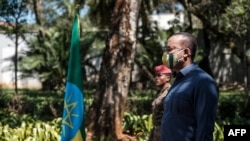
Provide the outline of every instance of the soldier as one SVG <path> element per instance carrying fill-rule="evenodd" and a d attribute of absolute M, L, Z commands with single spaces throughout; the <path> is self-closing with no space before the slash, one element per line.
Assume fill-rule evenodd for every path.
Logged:
<path fill-rule="evenodd" d="M 149 141 L 159 141 L 160 139 L 160 128 L 161 120 L 163 113 L 163 101 L 171 85 L 170 83 L 171 79 L 171 70 L 165 66 L 163 65 L 158 65 L 160 66 L 155 66 L 154 70 L 155 74 L 155 83 L 160 89 L 160 91 L 152 103 L 152 111 L 153 125 L 153 129 L 152 129 L 149 137 Z"/>

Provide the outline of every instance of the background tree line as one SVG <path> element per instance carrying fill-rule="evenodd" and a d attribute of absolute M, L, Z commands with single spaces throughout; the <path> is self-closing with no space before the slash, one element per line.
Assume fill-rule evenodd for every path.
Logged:
<path fill-rule="evenodd" d="M 126 109 L 128 94 L 131 88 L 139 89 L 132 81 L 132 71 L 138 71 L 138 84 L 142 84 L 142 89 L 153 89 L 152 85 L 152 70 L 153 66 L 161 63 L 162 45 L 169 35 L 179 31 L 184 31 L 192 33 L 201 39 L 198 41 L 200 48 L 199 53 L 196 59 L 201 67 L 210 74 L 214 76 L 211 66 L 211 55 L 215 57 L 214 50 L 215 43 L 220 43 L 220 48 L 225 48 L 230 50 L 238 59 L 243 71 L 243 80 L 247 97 L 245 111 L 248 104 L 248 89 L 249 39 L 250 18 L 249 17 L 250 10 L 248 6 L 250 3 L 248 0 L 209 0 L 192 0 L 188 1 L 178 0 L 159 0 L 153 1 L 127 0 L 112 0 L 100 1 L 94 0 L 73 2 L 66 0 L 61 1 L 45 0 L 1 0 L 0 11 L 0 20 L 7 24 L 6 26 L 1 26 L 1 30 L 8 34 L 14 40 L 16 53 L 11 59 L 14 65 L 9 68 L 15 70 L 15 95 L 18 95 L 18 90 L 17 81 L 23 77 L 38 76 L 42 83 L 42 91 L 53 91 L 63 93 L 64 89 L 69 47 L 71 26 L 73 19 L 74 9 L 75 3 L 80 3 L 83 7 L 85 4 L 89 6 L 89 11 L 86 16 L 82 16 L 81 23 L 82 32 L 81 41 L 82 66 L 84 71 L 84 88 L 95 90 L 93 100 L 86 114 L 88 115 L 86 127 L 88 128 L 89 135 L 94 135 L 101 138 L 106 137 L 113 139 L 122 140 L 127 138 L 132 139 L 129 135 L 125 135 L 122 131 L 122 120 Z M 165 11 L 169 10 L 176 14 L 176 20 L 171 21 L 172 27 L 167 30 L 163 30 L 156 27 L 153 29 L 149 16 L 153 10 L 157 12 Z M 22 38 L 26 40 L 31 50 L 18 53 L 18 38 Z M 179 25 L 180 22 L 178 18 L 180 12 L 184 12 L 185 18 L 184 25 Z M 27 13 L 32 13 L 35 23 L 28 24 Z M 176 3 L 181 4 L 184 8 L 182 11 L 176 10 Z M 22 72 L 22 76 L 18 79 L 17 72 Z"/>

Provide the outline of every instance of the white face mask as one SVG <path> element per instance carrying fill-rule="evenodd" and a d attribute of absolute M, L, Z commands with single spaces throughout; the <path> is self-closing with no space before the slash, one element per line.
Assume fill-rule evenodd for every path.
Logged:
<path fill-rule="evenodd" d="M 181 51 L 185 50 L 183 49 L 181 50 L 175 54 L 171 53 L 170 54 L 166 52 L 163 53 L 162 60 L 163 64 L 168 67 L 172 69 L 173 68 L 177 65 L 176 64 L 180 62 L 180 58 L 179 60 L 178 55 Z"/>

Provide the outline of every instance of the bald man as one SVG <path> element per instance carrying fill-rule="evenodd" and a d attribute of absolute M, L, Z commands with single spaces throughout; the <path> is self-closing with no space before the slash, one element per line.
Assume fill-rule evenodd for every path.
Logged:
<path fill-rule="evenodd" d="M 175 80 L 167 95 L 164 100 L 164 108 L 163 117 L 161 121 L 160 137 L 161 141 L 213 141 L 213 135 L 217 104 L 219 94 L 218 90 L 217 85 L 211 76 L 204 71 L 199 67 L 197 63 L 194 63 L 194 59 L 197 47 L 196 41 L 194 37 L 190 34 L 185 32 L 181 32 L 173 35 L 167 40 L 166 45 L 165 51 L 162 58 L 163 63 L 168 67 L 171 68 L 172 72 L 176 74 Z"/>

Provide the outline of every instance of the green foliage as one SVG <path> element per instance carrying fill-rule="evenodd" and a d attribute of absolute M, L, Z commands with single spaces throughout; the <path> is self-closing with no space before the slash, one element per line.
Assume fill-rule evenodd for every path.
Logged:
<path fill-rule="evenodd" d="M 141 115 L 143 116 L 136 115 L 126 112 L 125 113 L 123 121 L 123 129 L 125 133 L 132 135 L 136 135 L 136 136 L 139 141 L 143 141 L 148 138 L 150 132 L 153 127 L 152 120 L 152 114 L 148 115 Z"/>
<path fill-rule="evenodd" d="M 32 38 L 29 40 L 30 50 L 27 50 L 22 53 L 23 55 L 19 58 L 20 62 L 19 68 L 23 73 L 22 72 L 22 77 L 29 77 L 35 74 L 41 80 L 43 84 L 43 88 L 46 90 L 55 90 L 64 88 L 66 72 L 68 56 L 68 52 L 69 44 L 70 33 L 69 29 L 67 30 L 63 28 L 65 27 L 54 27 L 56 28 L 51 28 L 43 31 L 45 38 L 38 36 L 36 37 L 38 38 Z M 38 42 L 43 38 L 44 42 Z"/>
<path fill-rule="evenodd" d="M 250 26 L 250 16 L 249 18 L 250 13 L 249 4 L 250 6 L 250 1 L 248 0 L 232 0 L 230 5 L 225 9 L 225 13 L 222 14 L 221 21 L 221 28 L 228 33 L 230 33 L 234 32 L 235 34 L 240 36 L 245 34 L 247 31 L 248 30 L 249 32 Z"/>
<path fill-rule="evenodd" d="M 14 111 L 14 112 L 22 114 L 23 113 L 27 114 L 32 115 L 35 117 L 39 117 L 42 116 L 44 120 L 45 119 L 49 119 L 61 116 L 62 115 L 62 111 L 61 107 L 63 107 L 63 95 L 52 92 L 42 92 L 38 90 L 19 90 L 20 94 L 15 96 L 13 90 L 3 89 L 1 89 L 0 94 L 0 99 L 1 105 L 0 103 L 1 108 L 6 109 L 10 111 Z"/>
<path fill-rule="evenodd" d="M 8 125 L 8 127 L 13 128 L 18 127 L 16 126 L 21 126 L 22 122 L 22 121 L 31 122 L 35 122 L 35 119 L 30 117 L 30 116 L 26 114 L 20 115 L 17 114 L 13 112 L 10 112 L 6 110 L 1 110 L 0 113 L 0 117 L 1 121 L 0 119 L 2 125 Z"/>
<path fill-rule="evenodd" d="M 26 140 L 35 141 L 42 141 L 47 140 L 52 141 L 56 141 L 60 139 L 61 126 L 62 118 L 56 118 L 50 121 L 41 121 L 38 119 L 25 114 L 23 115 L 18 115 L 14 113 L 10 113 L 6 111 L 0 111 L 1 118 L 0 127 L 0 140 L 7 141 L 13 141 L 11 140 L 22 141 Z M 135 135 L 138 141 L 144 141 L 148 139 L 151 130 L 153 126 L 152 123 L 152 115 L 144 115 L 142 116 L 134 115 L 130 113 L 125 113 L 123 125 L 124 133 L 130 134 L 131 135 Z M 221 127 L 216 123 L 215 122 L 214 141 L 223 141 L 224 137 L 223 136 L 223 131 Z"/>
<path fill-rule="evenodd" d="M 1 0 L 0 9 L 0 20 L 4 21 L 10 25 L 14 23 L 16 24 L 25 23 L 26 21 L 26 16 L 28 12 L 27 7 L 27 0 L 15 1 L 5 0 Z"/>
<path fill-rule="evenodd" d="M 250 124 L 250 115 L 248 111 L 248 108 L 246 104 L 246 99 L 247 99 L 243 92 L 230 92 L 232 93 L 225 92 L 221 92 L 218 105 L 217 118 L 218 124 L 222 125 L 235 124 L 235 125 L 242 124 Z"/>
<path fill-rule="evenodd" d="M 224 141 L 224 137 L 223 130 L 218 124 L 216 121 L 213 134 L 213 140 L 216 141 Z"/>
<path fill-rule="evenodd" d="M 129 93 L 129 97 L 127 101 L 127 106 L 129 110 L 129 112 L 135 114 L 135 115 L 139 115 L 150 114 L 152 111 L 152 100 L 157 93 L 156 90 L 146 90 L 140 91 L 134 90 Z"/>
<path fill-rule="evenodd" d="M 0 140 L 7 141 L 18 140 L 16 141 L 29 140 L 37 140 L 35 141 L 50 140 L 55 141 L 60 138 L 61 114 L 63 103 L 63 97 L 64 96 L 49 92 L 41 92 L 37 90 L 22 91 L 21 104 L 22 110 L 19 114 L 9 111 L 7 104 L 11 102 L 12 98 L 13 90 L 3 89 L 0 92 L 0 100 L 1 108 L 6 110 L 0 110 Z M 136 90 L 129 93 L 127 112 L 124 113 L 123 126 L 123 132 L 136 137 L 138 141 L 144 141 L 148 139 L 151 130 L 153 126 L 152 122 L 151 103 L 156 90 L 146 90 L 140 91 Z M 224 125 L 250 124 L 250 113 L 244 110 L 246 99 L 242 91 L 221 91 L 218 106 L 218 112 L 213 134 L 214 138 L 214 141 L 223 141 L 224 137 L 223 135 Z M 87 109 L 93 100 L 93 90 L 85 90 L 85 107 Z M 54 116 L 51 111 L 50 104 L 53 103 L 54 107 L 58 112 L 58 116 Z"/>
<path fill-rule="evenodd" d="M 57 1 L 59 2 L 46 3 L 44 8 L 46 12 L 44 13 L 47 18 L 51 18 L 48 20 L 44 20 L 47 26 L 36 26 L 35 28 L 38 32 L 35 33 L 34 36 L 30 36 L 26 39 L 29 46 L 29 50 L 24 50 L 20 53 L 19 60 L 19 64 L 18 68 L 21 73 L 21 78 L 32 77 L 36 77 L 42 82 L 42 86 L 43 90 L 48 90 L 63 91 L 65 86 L 65 80 L 67 73 L 67 69 L 69 49 L 70 45 L 71 29 L 73 18 L 73 16 L 75 9 L 73 5 L 64 1 Z M 96 64 L 92 64 L 92 60 L 100 57 L 100 46 L 104 47 L 103 46 L 104 42 L 107 32 L 85 32 L 81 37 L 81 55 L 82 59 L 83 73 L 84 78 L 86 79 L 86 73 L 85 69 L 87 66 L 92 69 L 88 70 L 91 74 L 93 72 L 96 76 Z M 85 21 L 80 23 L 84 27 L 84 31 L 87 31 L 88 25 L 86 25 L 88 19 L 81 19 Z M 56 9 L 52 9 L 55 7 L 61 8 L 63 13 L 59 14 L 56 14 Z"/>
<path fill-rule="evenodd" d="M 8 114 L 8 112 L 4 112 L 3 114 L 1 110 L 1 114 L 7 115 L 9 116 L 7 118 L 6 115 L 3 119 L 2 115 L 1 115 L 0 130 L 0 140 L 5 141 L 22 141 L 26 140 L 31 141 L 46 141 L 44 140 L 52 141 L 56 141 L 60 139 L 60 127 L 62 120 L 61 118 L 57 118 L 51 121 L 47 122 L 43 122 L 33 118 L 33 117 L 26 115 L 18 115 L 14 113 L 13 113 Z"/>

